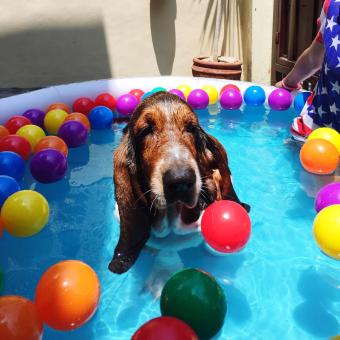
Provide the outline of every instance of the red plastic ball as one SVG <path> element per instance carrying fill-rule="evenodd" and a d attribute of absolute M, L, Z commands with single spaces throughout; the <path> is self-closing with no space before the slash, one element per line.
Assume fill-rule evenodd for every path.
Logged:
<path fill-rule="evenodd" d="M 103 93 L 99 95 L 98 95 L 95 100 L 95 106 L 103 106 L 107 107 L 113 111 L 115 110 L 116 106 L 116 100 L 111 94 L 107 93 Z"/>
<path fill-rule="evenodd" d="M 0 151 L 11 151 L 16 153 L 21 156 L 25 161 L 29 158 L 31 151 L 31 146 L 29 142 L 23 137 L 18 135 L 9 135 L 0 139 Z"/>
<path fill-rule="evenodd" d="M 201 228 L 203 237 L 210 247 L 222 253 L 231 253 L 236 252 L 242 249 L 248 241 L 251 233 L 251 222 L 247 211 L 239 204 L 232 201 L 222 200 L 213 203 L 206 209 L 202 217 Z"/>
<path fill-rule="evenodd" d="M 239 92 L 241 92 L 238 86 L 232 84 L 228 84 L 224 86 L 220 91 L 220 95 L 226 90 L 231 89 L 235 90 Z"/>
<path fill-rule="evenodd" d="M 128 93 L 131 94 L 136 98 L 139 103 L 141 99 L 141 98 L 144 94 L 144 92 L 142 90 L 138 89 L 133 89 Z"/>
<path fill-rule="evenodd" d="M 95 104 L 93 100 L 89 98 L 85 97 L 81 97 L 81 98 L 76 99 L 74 103 L 73 104 L 73 112 L 77 112 L 82 113 L 88 116 L 90 111 L 95 107 Z"/>
<path fill-rule="evenodd" d="M 173 317 L 165 316 L 161 316 L 153 319 L 147 322 L 138 329 L 132 337 L 131 340 L 198 340 L 198 338 L 194 331 L 184 322 L 180 320 Z"/>
<path fill-rule="evenodd" d="M 27 118 L 23 116 L 14 116 L 7 120 L 7 122 L 3 125 L 6 127 L 10 134 L 15 134 L 19 128 L 20 129 L 23 126 L 28 125 L 33 123 Z"/>

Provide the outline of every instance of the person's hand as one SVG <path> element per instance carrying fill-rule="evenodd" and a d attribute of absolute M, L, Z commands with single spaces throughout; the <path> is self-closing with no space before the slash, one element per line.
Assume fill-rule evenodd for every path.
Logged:
<path fill-rule="evenodd" d="M 279 88 L 283 88 L 282 81 L 282 80 L 278 82 L 275 84 L 275 87 Z"/>

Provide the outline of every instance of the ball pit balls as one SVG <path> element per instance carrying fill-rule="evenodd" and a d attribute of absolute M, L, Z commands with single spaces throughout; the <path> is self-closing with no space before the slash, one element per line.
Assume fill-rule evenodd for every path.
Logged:
<path fill-rule="evenodd" d="M 7 120 L 4 126 L 6 127 L 10 134 L 15 134 L 19 128 L 20 128 L 25 125 L 32 124 L 32 122 L 27 118 L 23 116 L 13 116 Z"/>
<path fill-rule="evenodd" d="M 207 93 L 204 90 L 200 89 L 196 89 L 192 90 L 187 98 L 187 101 L 191 108 L 195 110 L 200 110 L 204 109 L 208 106 L 209 102 L 209 98 Z"/>
<path fill-rule="evenodd" d="M 216 104 L 219 98 L 219 95 L 217 90 L 216 87 L 215 87 L 211 85 L 204 85 L 206 86 L 202 86 L 202 90 L 203 90 L 208 94 L 209 100 L 209 105 L 213 105 Z"/>
<path fill-rule="evenodd" d="M 95 106 L 103 106 L 107 107 L 113 111 L 116 109 L 116 100 L 111 94 L 107 93 L 101 93 L 103 94 L 99 94 L 95 99 Z"/>
<path fill-rule="evenodd" d="M 9 135 L 9 132 L 7 128 L 2 125 L 0 125 L 0 139 L 4 137 Z"/>
<path fill-rule="evenodd" d="M 166 92 L 166 89 L 163 87 L 156 87 L 152 89 L 151 92 L 155 93 L 160 92 Z"/>
<path fill-rule="evenodd" d="M 55 135 L 57 134 L 60 127 L 62 125 L 68 114 L 66 111 L 59 109 L 55 109 L 50 111 L 45 115 L 44 122 L 44 126 L 47 131 L 51 134 Z"/>
<path fill-rule="evenodd" d="M 86 143 L 87 138 L 88 134 L 88 130 L 86 126 L 82 123 L 78 121 L 74 120 L 70 121 L 68 121 L 63 123 L 58 132 L 58 137 L 59 137 L 64 140 L 67 145 L 69 148 L 73 148 L 77 147 Z"/>
<path fill-rule="evenodd" d="M 339 162 L 339 154 L 336 148 L 331 143 L 326 140 L 318 139 L 313 139 L 307 141 L 302 147 L 300 151 L 300 159 L 301 163 L 305 170 L 311 173 L 320 175 L 329 174 L 333 173 L 337 167 Z"/>
<path fill-rule="evenodd" d="M 68 148 L 65 142 L 60 138 L 56 136 L 46 136 L 37 143 L 34 149 L 34 153 L 36 153 L 42 150 L 48 149 L 52 149 L 56 150 L 60 152 L 66 157 L 68 156 Z"/>
<path fill-rule="evenodd" d="M 251 86 L 246 89 L 246 90 L 243 97 L 244 98 L 244 102 L 248 105 L 255 106 L 263 105 L 266 99 L 266 95 L 265 92 L 262 87 L 258 86 Z"/>
<path fill-rule="evenodd" d="M 130 94 L 124 94 L 119 97 L 117 101 L 117 110 L 120 114 L 124 115 L 128 115 L 132 114 L 136 107 L 137 107 L 138 103 L 137 99 L 132 95 Z"/>
<path fill-rule="evenodd" d="M 113 119 L 113 112 L 108 108 L 104 106 L 98 106 L 94 108 L 90 111 L 89 118 L 92 129 L 107 129 L 111 127 Z"/>
<path fill-rule="evenodd" d="M 59 109 L 64 111 L 68 113 L 69 115 L 71 112 L 71 111 L 70 107 L 66 104 L 61 102 L 56 102 L 58 103 L 54 103 L 48 106 L 48 109 L 47 107 L 46 112 L 48 112 L 55 109 Z"/>
<path fill-rule="evenodd" d="M 220 97 L 224 91 L 231 89 L 236 91 L 241 92 L 238 86 L 232 84 L 228 84 L 224 86 L 223 86 L 221 90 L 220 91 Z"/>
<path fill-rule="evenodd" d="M 30 110 L 26 110 L 23 114 L 24 117 L 28 118 L 31 122 L 33 124 L 38 126 L 42 128 L 44 128 L 44 122 L 45 112 L 42 111 L 38 109 L 28 109 Z"/>
<path fill-rule="evenodd" d="M 133 89 L 128 93 L 134 96 L 137 100 L 139 102 L 140 102 L 142 97 L 144 94 L 144 92 L 142 90 L 138 89 Z"/>
<path fill-rule="evenodd" d="M 177 89 L 181 91 L 184 94 L 185 98 L 188 98 L 189 95 L 192 90 L 191 87 L 185 84 L 182 84 L 178 86 Z"/>
<path fill-rule="evenodd" d="M 206 273 L 196 269 L 189 268 L 176 272 L 166 283 L 162 291 L 160 304 L 162 316 L 171 316 L 180 319 L 191 327 L 200 339 L 211 339 L 222 328 L 227 309 L 226 300 L 222 289 L 213 277 Z"/>
<path fill-rule="evenodd" d="M 13 296 L 4 296 L 0 297 L 0 314 L 1 318 L 0 327 L 0 339 L 7 340 L 38 340 L 42 339 L 43 333 L 43 324 L 38 313 L 35 305 L 29 300 L 23 297 L 11 295 Z"/>
<path fill-rule="evenodd" d="M 93 100 L 89 98 L 85 97 L 81 97 L 81 98 L 76 99 L 73 104 L 73 112 L 79 112 L 84 114 L 88 116 L 90 112 L 95 106 L 95 104 Z"/>
<path fill-rule="evenodd" d="M 29 142 L 31 147 L 31 151 L 33 151 L 35 147 L 35 146 L 40 140 L 46 136 L 46 135 L 43 129 L 36 125 L 29 124 L 22 127 L 18 130 L 16 134 L 24 138 Z"/>
<path fill-rule="evenodd" d="M 268 103 L 271 109 L 278 111 L 286 110 L 289 109 L 292 103 L 292 97 L 290 92 L 282 88 L 278 88 L 278 89 L 273 90 L 270 94 L 268 98 Z"/>
<path fill-rule="evenodd" d="M 331 205 L 338 204 L 340 204 L 340 182 L 335 182 L 327 185 L 322 188 L 318 193 L 315 200 L 315 208 L 317 212 L 318 212 L 327 207 Z"/>
<path fill-rule="evenodd" d="M 141 100 L 143 100 L 149 97 L 154 94 L 152 91 L 150 91 L 145 93 L 144 93 L 142 97 L 141 96 Z"/>
<path fill-rule="evenodd" d="M 50 267 L 42 276 L 36 288 L 35 297 L 35 304 L 42 319 L 47 325 L 55 329 L 64 331 L 78 328 L 87 322 L 94 314 L 98 306 L 100 294 L 100 286 L 98 278 L 96 274 L 92 268 L 83 262 L 75 260 L 62 261 Z"/>
<path fill-rule="evenodd" d="M 300 114 L 304 106 L 311 94 L 311 92 L 303 91 L 305 92 L 300 92 L 295 96 L 293 104 L 295 110 L 297 114 Z"/>
<path fill-rule="evenodd" d="M 45 183 L 52 183 L 62 179 L 64 177 L 67 170 L 67 160 L 65 156 L 60 152 L 56 150 L 50 149 L 45 149 L 38 152 L 33 156 L 30 164 L 30 168 L 32 175 L 38 182 Z"/>
<path fill-rule="evenodd" d="M 2 151 L 4 152 L 0 152 L 0 175 L 5 175 L 13 178 L 18 181 L 21 181 L 24 175 L 25 167 L 25 163 L 23 159 L 16 153 L 9 151 Z"/>
<path fill-rule="evenodd" d="M 8 197 L 1 209 L 1 216 L 5 230 L 14 236 L 21 237 L 29 237 L 39 232 L 45 226 L 48 221 L 49 213 L 49 206 L 47 200 L 38 192 L 30 190 L 23 190 L 15 193 Z"/>
<path fill-rule="evenodd" d="M 202 217 L 201 228 L 202 235 L 204 239 L 213 249 L 223 253 L 231 253 L 239 251 L 245 246 L 249 239 L 251 232 L 251 222 L 247 211 L 239 204 L 233 201 L 221 200 L 213 203 L 206 209 Z"/>
<path fill-rule="evenodd" d="M 340 204 L 336 204 L 327 207 L 320 211 L 316 217 L 314 221 L 313 228 L 313 232 L 315 240 L 322 251 L 329 256 L 337 260 L 340 260 Z"/>
<path fill-rule="evenodd" d="M 77 121 L 83 124 L 86 128 L 88 132 L 89 132 L 91 128 L 90 123 L 90 122 L 87 116 L 81 113 L 70 113 L 66 118 L 64 122 L 65 123 L 68 121 Z"/>
<path fill-rule="evenodd" d="M 4 288 L 4 274 L 2 269 L 0 267 L 0 296 L 2 295 Z M 2 222 L 0 221 L 1 222 L 0 229 L 0 238 L 2 235 Z"/>
<path fill-rule="evenodd" d="M 0 141 L 0 151 L 11 151 L 16 153 L 21 156 L 24 160 L 28 160 L 29 157 L 31 152 L 31 146 L 30 144 L 24 137 L 16 135 L 9 135 L 5 137 L 3 137 Z"/>
<path fill-rule="evenodd" d="M 307 139 L 308 141 L 314 139 L 321 139 L 329 141 L 329 142 L 335 146 L 339 153 L 340 155 L 340 134 L 335 130 L 331 128 L 323 127 L 322 128 L 318 128 L 311 132 Z"/>
<path fill-rule="evenodd" d="M 4 204 L 5 200 L 14 193 L 20 190 L 20 187 L 18 183 L 14 178 L 4 175 L 0 175 L 0 207 Z"/>
<path fill-rule="evenodd" d="M 220 98 L 220 103 L 223 109 L 231 110 L 235 110 L 239 109 L 242 104 L 243 101 L 241 93 L 239 91 L 229 88 L 231 89 L 226 89 L 222 94 Z"/>
<path fill-rule="evenodd" d="M 130 340 L 198 340 L 198 338 L 194 331 L 184 322 L 176 318 L 167 316 L 161 316 L 153 319 L 147 322 L 138 329 L 134 334 Z"/>
<path fill-rule="evenodd" d="M 185 96 L 183 92 L 177 89 L 172 89 L 168 91 L 170 92 L 169 93 L 176 95 L 181 98 L 181 99 L 185 101 L 186 100 Z"/>

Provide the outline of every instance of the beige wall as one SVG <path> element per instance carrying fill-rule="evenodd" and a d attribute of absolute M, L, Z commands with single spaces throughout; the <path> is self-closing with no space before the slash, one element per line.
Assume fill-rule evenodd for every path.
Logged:
<path fill-rule="evenodd" d="M 85 0 L 1 0 L 0 23 L 0 87 L 32 87 L 86 80 L 103 78 L 160 75 L 191 75 L 192 57 L 199 54 L 210 54 L 212 38 L 211 29 L 213 22 L 214 0 L 99 0 L 95 1 Z M 245 63 L 244 70 L 245 79 L 250 80 L 251 72 L 256 76 L 263 73 L 262 69 L 258 72 L 256 67 L 263 67 L 262 63 L 254 62 L 254 57 L 269 60 L 267 46 L 271 44 L 270 34 L 262 35 L 261 43 L 265 46 L 260 54 L 252 32 L 252 14 L 256 16 L 251 0 L 228 0 L 224 6 L 226 25 L 221 34 L 221 49 L 226 54 L 231 54 L 242 59 Z M 268 12 L 263 3 L 270 3 L 274 0 L 252 0 L 260 7 Z M 266 24 L 270 25 L 270 21 L 267 17 Z M 268 79 L 257 77 L 264 82 Z M 264 38 L 268 39 L 268 43 L 264 42 Z"/>

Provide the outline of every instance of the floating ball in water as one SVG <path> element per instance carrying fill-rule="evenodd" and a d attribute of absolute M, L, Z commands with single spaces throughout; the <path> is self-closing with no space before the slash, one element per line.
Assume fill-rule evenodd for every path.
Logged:
<path fill-rule="evenodd" d="M 136 107 L 137 107 L 138 103 L 137 99 L 132 95 L 130 94 L 124 94 L 119 97 L 117 101 L 117 110 L 120 114 L 124 115 L 128 115 L 132 114 Z"/>
<path fill-rule="evenodd" d="M 28 118 L 31 122 L 33 124 L 38 126 L 42 128 L 44 128 L 44 122 L 45 112 L 42 111 L 38 109 L 28 109 L 30 110 L 26 110 L 23 114 L 24 117 Z"/>
<path fill-rule="evenodd" d="M 7 128 L 2 125 L 0 125 L 0 139 L 4 137 L 9 135 L 9 132 Z"/>
<path fill-rule="evenodd" d="M 315 202 L 315 208 L 317 212 L 318 212 L 327 207 L 328 206 L 336 204 L 340 204 L 340 182 L 334 182 L 336 183 L 331 183 L 323 187 L 318 193 Z"/>
<path fill-rule="evenodd" d="M 295 110 L 297 114 L 300 114 L 304 106 L 311 94 L 311 92 L 300 92 L 295 96 L 293 105 Z"/>
<path fill-rule="evenodd" d="M 46 110 L 46 112 L 48 112 L 55 109 L 59 109 L 64 111 L 68 113 L 69 115 L 71 112 L 71 111 L 70 107 L 66 104 L 61 102 L 56 102 L 58 103 L 54 103 L 50 105 L 49 106 Z"/>
<path fill-rule="evenodd" d="M 64 122 L 68 114 L 66 111 L 59 109 L 55 109 L 50 111 L 45 115 L 44 122 L 45 131 L 46 130 L 51 134 L 57 135 L 55 134 L 57 134 L 60 127 Z"/>
<path fill-rule="evenodd" d="M 15 134 L 24 138 L 29 142 L 31 147 L 31 151 L 33 151 L 35 147 L 35 146 L 40 140 L 46 136 L 46 135 L 43 129 L 36 125 L 31 124 L 21 127 Z"/>
<path fill-rule="evenodd" d="M 107 93 L 103 93 L 99 95 L 98 95 L 95 100 L 95 106 L 103 106 L 107 107 L 113 111 L 116 109 L 116 100 L 111 94 Z"/>
<path fill-rule="evenodd" d="M 56 136 L 46 136 L 37 143 L 34 149 L 34 153 L 36 153 L 42 150 L 49 149 L 53 149 L 61 152 L 66 158 L 68 154 L 68 148 L 65 142 L 60 138 Z"/>
<path fill-rule="evenodd" d="M 208 94 L 209 100 L 209 105 L 212 105 L 217 103 L 219 96 L 218 92 L 216 88 L 217 87 L 215 87 L 211 85 L 204 85 L 203 87 L 202 85 L 202 90 L 203 90 Z"/>
<path fill-rule="evenodd" d="M 89 98 L 85 97 L 81 97 L 81 98 L 76 99 L 73 104 L 73 112 L 79 112 L 84 114 L 88 116 L 90 112 L 95 106 L 95 104 L 93 100 Z"/>
<path fill-rule="evenodd" d="M 107 129 L 111 127 L 113 119 L 113 112 L 108 108 L 104 106 L 97 106 L 90 111 L 89 118 L 90 122 L 93 129 Z"/>
<path fill-rule="evenodd" d="M 256 106 L 263 105 L 266 99 L 266 96 L 265 92 L 262 87 L 258 86 L 251 86 L 247 88 L 244 94 L 244 100 L 247 105 Z"/>
<path fill-rule="evenodd" d="M 173 89 L 169 90 L 169 93 L 171 93 L 178 96 L 179 97 L 183 100 L 185 101 L 186 100 L 185 96 L 183 92 L 177 89 Z"/>
<path fill-rule="evenodd" d="M 223 109 L 232 110 L 234 110 L 239 109 L 242 104 L 243 101 L 242 96 L 240 92 L 234 89 L 226 89 L 222 94 L 220 98 L 220 103 Z"/>
<path fill-rule="evenodd" d="M 278 88 L 278 89 L 273 90 L 270 94 L 268 98 L 268 103 L 270 107 L 274 110 L 280 111 L 289 109 L 292 103 L 292 97 L 290 92 L 282 88 Z"/>
<path fill-rule="evenodd" d="M 15 152 L 7 151 L 2 151 L 4 152 L 0 152 L 0 175 L 4 175 L 12 177 L 18 181 L 21 181 L 24 175 L 25 168 L 25 164 L 23 158 L 16 153 Z"/>
<path fill-rule="evenodd" d="M 329 141 L 329 142 L 335 146 L 339 153 L 340 155 L 340 134 L 335 130 L 331 128 L 323 127 L 322 128 L 318 128 L 311 132 L 311 133 L 308 137 L 307 141 L 314 139 L 321 139 Z"/>
<path fill-rule="evenodd" d="M 14 193 L 20 190 L 20 187 L 18 183 L 14 178 L 4 175 L 0 175 L 0 207 L 1 207 L 7 198 Z"/>
<path fill-rule="evenodd" d="M 155 93 L 160 92 L 166 92 L 166 89 L 163 87 L 156 87 L 152 89 L 151 92 Z"/>
<path fill-rule="evenodd" d="M 22 126 L 26 125 L 31 124 L 33 123 L 27 118 L 23 116 L 12 116 L 12 117 L 8 119 L 4 125 L 6 127 L 10 134 L 15 134 L 19 128 L 20 129 Z"/>
<path fill-rule="evenodd" d="M 204 109 L 208 106 L 209 102 L 209 98 L 207 93 L 204 90 L 200 89 L 195 89 L 193 90 L 192 90 L 187 98 L 187 101 L 189 105 L 190 105 L 192 109 L 200 110 Z"/>
<path fill-rule="evenodd" d="M 70 121 L 77 121 L 83 124 L 86 128 L 89 133 L 91 126 L 90 127 L 90 122 L 87 116 L 81 113 L 72 113 L 68 115 L 65 120 L 64 123 Z"/>
<path fill-rule="evenodd" d="M 143 91 L 139 89 L 133 89 L 128 93 L 131 94 L 136 98 L 138 102 L 140 102 L 143 95 L 144 95 L 144 91 Z"/>
<path fill-rule="evenodd" d="M 192 90 L 190 86 L 186 84 L 182 84 L 178 86 L 177 89 L 181 91 L 184 94 L 185 98 L 188 98 L 189 95 Z"/>
<path fill-rule="evenodd" d="M 69 148 L 73 148 L 77 147 L 86 143 L 86 141 L 88 134 L 88 130 L 86 126 L 81 122 L 74 120 L 69 120 L 71 121 L 64 122 L 62 126 L 60 128 L 58 132 L 58 137 L 59 137 L 64 140 L 67 145 Z"/>
<path fill-rule="evenodd" d="M 16 135 L 9 135 L 0 139 L 0 151 L 10 151 L 14 152 L 19 155 L 25 160 L 29 158 L 31 151 L 31 146 L 30 144 L 24 137 Z"/>
<path fill-rule="evenodd" d="M 241 92 L 238 86 L 237 86 L 233 84 L 228 84 L 223 87 L 222 88 L 220 91 L 220 96 L 221 96 L 223 92 L 230 89 L 235 90 L 239 92 Z"/>
<path fill-rule="evenodd" d="M 141 98 L 141 100 L 143 100 L 149 97 L 154 94 L 152 91 L 151 91 L 144 93 Z"/>

